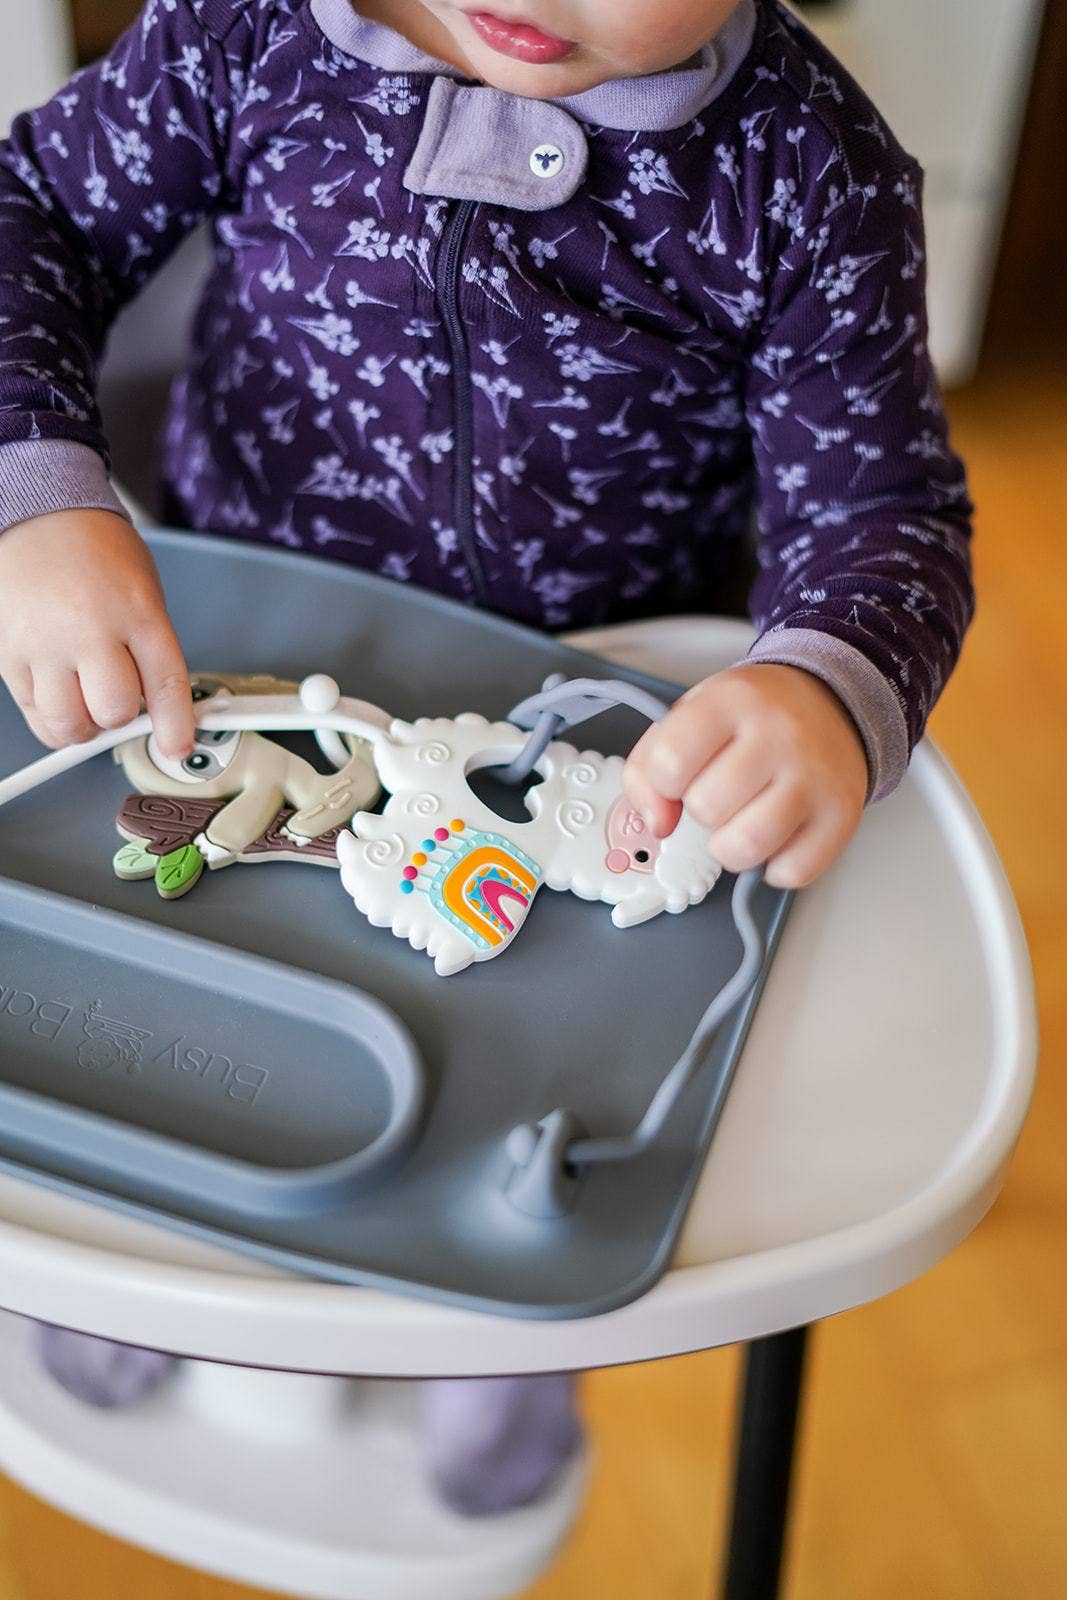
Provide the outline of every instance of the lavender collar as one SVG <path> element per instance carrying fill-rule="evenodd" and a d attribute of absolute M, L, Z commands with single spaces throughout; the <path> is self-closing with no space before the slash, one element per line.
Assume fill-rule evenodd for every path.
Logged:
<path fill-rule="evenodd" d="M 691 121 L 727 88 L 751 48 L 756 26 L 756 0 L 740 0 L 740 5 L 713 41 L 702 50 L 699 65 L 648 76 L 611 81 L 582 93 L 553 102 L 587 125 L 627 131 L 664 131 L 680 127 Z M 394 73 L 426 73 L 453 78 L 460 76 L 456 68 L 423 53 L 396 32 L 359 15 L 350 0 L 311 0 L 311 11 L 319 28 L 336 48 L 372 66 Z"/>

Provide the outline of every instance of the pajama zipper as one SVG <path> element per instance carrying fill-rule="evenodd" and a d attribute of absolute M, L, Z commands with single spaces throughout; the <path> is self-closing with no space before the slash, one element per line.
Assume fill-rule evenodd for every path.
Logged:
<path fill-rule="evenodd" d="M 453 462 L 454 466 L 453 516 L 458 544 L 464 558 L 472 592 L 477 604 L 489 608 L 489 593 L 477 540 L 474 517 L 473 462 L 473 390 L 469 347 L 459 307 L 463 242 L 475 208 L 475 202 L 463 200 L 448 218 L 442 236 L 435 275 L 435 292 L 445 329 L 451 358 L 454 418 Z"/>

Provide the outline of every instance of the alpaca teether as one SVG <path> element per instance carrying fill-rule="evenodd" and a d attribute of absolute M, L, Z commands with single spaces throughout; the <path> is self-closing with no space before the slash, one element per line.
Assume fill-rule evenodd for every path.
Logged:
<path fill-rule="evenodd" d="M 395 721 L 373 750 L 379 776 L 390 796 L 380 816 L 361 811 L 336 840 L 343 884 L 368 920 L 429 953 L 442 977 L 500 954 L 520 932 L 541 884 L 612 905 L 614 925 L 624 929 L 665 911 L 679 912 L 705 898 L 721 871 L 708 852 L 707 835 L 686 814 L 670 838 L 655 841 L 621 792 L 622 758 L 550 742 L 535 765 L 540 782 L 524 796 L 530 820 L 506 822 L 477 798 L 466 779 L 478 769 L 506 766 L 523 748 L 527 735 L 516 726 L 468 713 L 452 719 Z"/>

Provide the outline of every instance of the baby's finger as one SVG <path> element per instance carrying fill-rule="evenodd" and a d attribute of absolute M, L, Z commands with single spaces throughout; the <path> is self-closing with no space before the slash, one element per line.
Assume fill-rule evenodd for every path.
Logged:
<path fill-rule="evenodd" d="M 623 788 L 632 806 L 640 813 L 656 838 L 664 838 L 674 831 L 682 814 L 681 802 L 666 799 L 655 790 L 641 767 L 633 765 L 631 760 L 624 769 L 622 779 Z"/>
<path fill-rule="evenodd" d="M 34 702 L 34 688 L 33 675 L 28 665 L 20 663 L 0 666 L 0 674 L 16 704 L 19 708 L 30 731 L 40 743 L 51 746 L 54 742 L 51 735 L 37 717 Z"/>
<path fill-rule="evenodd" d="M 844 849 L 855 830 L 832 811 L 824 811 L 799 830 L 778 849 L 767 863 L 766 880 L 773 888 L 795 889 L 806 887 L 822 874 Z"/>
<path fill-rule="evenodd" d="M 161 613 L 150 630 L 131 638 L 130 649 L 138 669 L 146 705 L 160 750 L 168 758 L 181 759 L 192 750 L 195 728 L 189 674 L 180 645 L 167 617 Z"/>
<path fill-rule="evenodd" d="M 735 720 L 721 709 L 709 685 L 702 685 L 676 703 L 664 721 L 649 729 L 639 742 L 630 758 L 636 770 L 642 773 L 657 793 L 670 800 L 682 800 L 693 779 L 734 738 Z"/>
<path fill-rule="evenodd" d="M 48 746 L 56 749 L 83 742 L 95 736 L 99 731 L 87 709 L 76 673 L 72 670 L 56 666 L 33 669 L 33 725 L 38 737 Z"/>
<path fill-rule="evenodd" d="M 772 783 L 756 798 L 738 812 L 721 828 L 711 834 L 709 842 L 712 855 L 729 872 L 740 872 L 761 866 L 777 854 L 808 820 L 808 806 L 802 791 L 787 783 Z"/>
<path fill-rule="evenodd" d="M 15 703 L 25 715 L 32 712 L 34 692 L 32 674 L 28 666 L 22 663 L 0 664 L 0 677 L 6 685 Z"/>
<path fill-rule="evenodd" d="M 698 774 L 684 795 L 685 809 L 695 821 L 714 832 L 723 828 L 732 818 L 766 789 L 774 777 L 774 766 L 762 742 L 742 738 L 734 740 Z"/>
<path fill-rule="evenodd" d="M 141 704 L 141 684 L 137 668 L 127 648 L 121 645 L 108 654 L 95 657 L 80 665 L 79 672 L 82 692 L 89 714 L 101 728 L 118 728 L 133 720 L 139 713 Z"/>

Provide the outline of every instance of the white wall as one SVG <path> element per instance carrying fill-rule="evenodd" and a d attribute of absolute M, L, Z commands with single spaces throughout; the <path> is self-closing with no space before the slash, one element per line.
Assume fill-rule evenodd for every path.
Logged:
<path fill-rule="evenodd" d="M 809 23 L 871 94 L 906 147 L 922 161 L 927 173 L 927 215 L 930 261 L 930 303 L 934 353 L 946 382 L 969 377 L 976 360 L 1043 8 L 1043 0 L 840 0 L 802 12 Z"/>
<path fill-rule="evenodd" d="M 70 73 L 72 57 L 68 0 L 0 0 L 0 130 L 6 132 L 12 117 L 20 110 L 39 103 L 51 95 Z"/>

